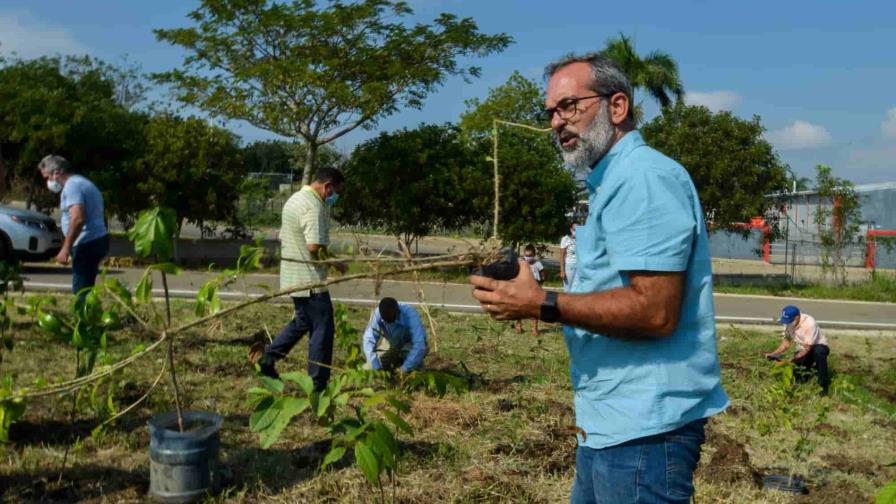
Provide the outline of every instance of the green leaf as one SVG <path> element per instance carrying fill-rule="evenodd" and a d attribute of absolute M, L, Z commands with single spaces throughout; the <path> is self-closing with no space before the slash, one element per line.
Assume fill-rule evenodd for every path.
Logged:
<path fill-rule="evenodd" d="M 403 419 L 399 416 L 393 412 L 389 411 L 383 411 L 384 416 L 394 425 L 400 430 L 404 432 L 409 435 L 413 435 L 413 430 L 411 426 Z"/>
<path fill-rule="evenodd" d="M 373 395 L 367 399 L 363 403 L 364 407 L 369 409 L 374 407 L 387 401 L 388 395 L 389 397 L 389 392 L 380 392 Z"/>
<path fill-rule="evenodd" d="M 135 251 L 139 256 L 148 257 L 154 254 L 161 262 L 169 261 L 173 253 L 174 235 L 176 228 L 176 215 L 174 211 L 168 208 L 160 207 L 155 208 L 141 212 L 135 224 L 128 232 L 128 237 L 134 244 Z"/>
<path fill-rule="evenodd" d="M 885 486 L 877 493 L 875 503 L 878 504 L 892 504 L 896 503 L 896 480 L 894 480 Z"/>
<path fill-rule="evenodd" d="M 269 427 L 280 413 L 280 403 L 271 396 L 268 396 L 258 403 L 250 417 L 249 425 L 252 432 L 259 432 Z"/>
<path fill-rule="evenodd" d="M 258 377 L 267 389 L 277 393 L 282 393 L 284 389 L 284 384 L 282 381 L 263 375 Z"/>
<path fill-rule="evenodd" d="M 407 413 L 410 409 L 410 405 L 406 402 L 402 401 L 398 399 L 393 396 L 388 396 L 387 400 L 396 410 L 403 413 Z"/>
<path fill-rule="evenodd" d="M 379 482 L 380 467 L 379 462 L 370 447 L 361 441 L 355 444 L 354 450 L 356 462 L 363 473 L 372 485 L 377 485 Z"/>
<path fill-rule="evenodd" d="M 310 396 L 313 392 L 314 387 L 312 378 L 305 373 L 299 372 L 289 372 L 280 374 L 280 379 L 286 381 L 292 382 L 299 386 L 306 395 Z"/>
<path fill-rule="evenodd" d="M 38 325 L 41 330 L 46 333 L 53 336 L 61 336 L 63 331 L 63 324 L 59 318 L 55 314 L 39 311 L 38 320 Z"/>
<path fill-rule="evenodd" d="M 104 286 L 108 291 L 112 292 L 122 300 L 127 306 L 132 306 L 132 296 L 130 290 L 117 278 L 112 278 L 104 281 Z"/>
<path fill-rule="evenodd" d="M 153 264 L 150 268 L 167 274 L 174 275 L 179 275 L 181 272 L 181 268 L 175 264 L 169 262 L 163 263 Z"/>
<path fill-rule="evenodd" d="M 319 398 L 317 403 L 317 407 L 315 413 L 318 418 L 322 417 L 326 415 L 329 407 L 331 403 L 331 397 L 325 394 L 321 394 Z"/>
<path fill-rule="evenodd" d="M 152 299 L 152 294 L 153 282 L 151 274 L 151 269 L 147 268 L 138 283 L 135 289 L 135 296 L 138 303 L 149 303 Z"/>
<path fill-rule="evenodd" d="M 322 470 L 331 464 L 335 463 L 341 460 L 344 455 L 346 451 L 346 448 L 342 446 L 335 446 L 326 454 L 321 464 L 320 469 Z"/>

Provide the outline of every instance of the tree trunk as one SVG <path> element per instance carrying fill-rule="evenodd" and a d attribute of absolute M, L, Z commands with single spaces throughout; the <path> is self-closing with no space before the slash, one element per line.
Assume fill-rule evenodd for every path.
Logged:
<path fill-rule="evenodd" d="M 306 141 L 306 149 L 305 162 L 302 180 L 302 184 L 305 185 L 309 184 L 312 180 L 316 167 L 316 153 L 319 146 L 315 143 L 310 141 Z"/>

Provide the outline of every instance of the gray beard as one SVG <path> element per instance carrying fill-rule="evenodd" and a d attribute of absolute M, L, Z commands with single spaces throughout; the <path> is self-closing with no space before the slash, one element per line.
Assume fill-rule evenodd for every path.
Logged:
<path fill-rule="evenodd" d="M 569 169 L 575 174 L 586 172 L 600 161 L 611 148 L 615 134 L 615 128 L 609 117 L 609 106 L 601 107 L 591 124 L 579 137 L 579 141 L 573 149 L 561 149 L 564 161 Z"/>

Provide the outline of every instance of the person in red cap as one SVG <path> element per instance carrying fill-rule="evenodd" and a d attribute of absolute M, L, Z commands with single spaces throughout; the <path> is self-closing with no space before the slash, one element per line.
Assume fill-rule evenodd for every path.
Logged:
<path fill-rule="evenodd" d="M 784 333 L 784 339 L 775 351 L 763 354 L 767 359 L 781 361 L 781 354 L 789 349 L 794 340 L 797 345 L 797 354 L 790 360 L 801 372 L 797 374 L 798 379 L 804 380 L 814 372 L 817 372 L 817 378 L 822 390 L 822 395 L 827 395 L 830 382 L 827 363 L 829 352 L 828 342 L 812 316 L 801 312 L 798 307 L 790 305 L 783 308 L 779 323 L 785 324 Z"/>

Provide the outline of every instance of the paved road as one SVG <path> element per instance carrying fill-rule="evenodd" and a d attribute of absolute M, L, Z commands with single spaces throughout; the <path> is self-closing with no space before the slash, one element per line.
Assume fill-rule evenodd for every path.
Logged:
<path fill-rule="evenodd" d="M 831 327 L 896 331 L 896 304 L 827 300 L 816 300 L 763 296 L 715 294 L 717 321 L 750 324 L 771 324 L 785 304 L 797 304 L 806 312 L 812 314 L 824 326 Z M 358 280 L 332 286 L 330 290 L 334 300 L 352 304 L 373 304 L 379 297 L 388 296 L 412 303 L 418 301 L 414 282 L 396 281 L 383 281 L 379 295 L 374 293 L 374 282 L 370 280 Z M 471 295 L 471 288 L 463 284 L 425 282 L 421 284 L 426 301 L 432 305 L 451 311 L 479 312 L 480 308 Z M 25 269 L 26 289 L 67 291 L 70 287 L 71 275 L 69 268 L 30 264 Z M 172 294 L 179 297 L 194 297 L 197 291 L 212 275 L 202 272 L 186 271 L 169 281 Z M 274 289 L 278 288 L 278 276 L 271 274 L 254 274 L 245 282 L 250 296 L 265 293 L 264 289 L 250 286 L 262 284 Z M 116 269 L 109 272 L 131 285 L 135 285 L 142 273 L 141 269 Z M 221 296 L 234 299 L 246 296 L 240 284 Z"/>

